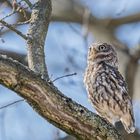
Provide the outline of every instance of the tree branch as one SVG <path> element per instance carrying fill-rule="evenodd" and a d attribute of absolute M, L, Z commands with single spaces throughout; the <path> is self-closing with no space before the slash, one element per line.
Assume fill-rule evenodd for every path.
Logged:
<path fill-rule="evenodd" d="M 130 96 L 133 97 L 134 93 L 134 88 L 135 78 L 138 67 L 138 62 L 134 59 L 132 58 L 134 57 L 130 57 L 128 62 L 126 66 L 126 70 L 125 75 L 128 86 L 128 91 Z"/>
<path fill-rule="evenodd" d="M 25 54 L 19 53 L 13 51 L 5 50 L 0 49 L 0 55 L 6 55 L 6 56 L 18 61 L 19 62 L 27 66 L 27 61 L 26 57 L 27 57 Z"/>
<path fill-rule="evenodd" d="M 6 22 L 2 20 L 0 20 L 0 24 L 1 23 L 8 28 L 13 31 L 24 39 L 27 40 L 28 38 L 28 37 L 18 30 L 14 28 L 11 24 L 9 24 Z"/>
<path fill-rule="evenodd" d="M 125 16 L 126 17 L 122 17 L 115 19 L 107 19 L 105 20 L 110 20 L 109 25 L 110 26 L 115 28 L 117 26 L 121 26 L 119 25 L 131 23 L 138 22 L 140 21 L 140 13 L 134 13 L 136 14 Z"/>
<path fill-rule="evenodd" d="M 41 74 L 44 79 L 49 80 L 49 78 L 46 65 L 45 62 L 44 46 L 47 32 L 48 30 L 48 26 L 49 24 L 52 7 L 51 6 L 51 0 L 39 0 L 34 4 L 31 16 L 31 21 L 29 27 L 28 33 L 28 37 L 29 37 L 27 41 L 28 49 L 28 64 L 30 69 L 40 74 Z"/>
<path fill-rule="evenodd" d="M 56 126 L 68 133 L 82 140 L 122 140 L 122 138 L 118 133 L 116 129 L 110 124 L 97 115 L 91 112 L 84 107 L 71 100 L 71 99 L 65 96 L 55 87 L 51 84 L 47 83 L 46 80 L 41 79 L 40 77 L 41 76 L 36 74 L 32 71 L 27 68 L 23 65 L 16 61 L 14 61 L 3 56 L 0 56 L 0 84 L 1 84 L 14 91 L 19 95 L 25 99 L 40 115 Z"/>
<path fill-rule="evenodd" d="M 71 5 L 68 3 L 70 2 L 64 3 L 68 5 L 63 6 L 57 6 L 56 11 L 56 12 L 54 11 L 52 15 L 52 20 L 55 21 L 59 21 L 72 22 L 76 22 L 81 24 L 83 22 L 82 18 L 83 16 L 84 10 L 86 7 L 86 6 L 81 4 L 80 2 L 74 1 L 71 0 L 72 5 L 74 5 L 74 6 L 73 10 L 72 7 L 68 6 Z M 113 29 L 114 29 L 118 26 L 123 25 L 121 24 L 126 24 L 134 22 L 139 22 L 140 20 L 140 12 L 130 15 L 128 15 L 124 17 L 115 18 L 111 17 L 103 19 L 93 16 L 93 14 L 90 14 L 89 17 L 89 23 L 94 24 L 92 25 L 98 24 L 96 25 L 101 25 L 109 27 Z M 57 4 L 58 4 L 56 0 L 55 6 Z M 64 12 L 61 12 L 62 11 Z"/>
<path fill-rule="evenodd" d="M 140 58 L 140 44 L 137 44 L 139 45 L 131 49 L 129 49 L 129 57 L 130 55 L 129 59 L 130 59 L 128 62 L 126 68 L 127 66 L 126 71 L 126 78 L 128 85 L 128 89 L 130 90 L 128 90 L 131 97 L 133 97 L 134 93 L 133 95 L 134 91 L 134 85 L 137 72 L 138 66 L 139 65 L 138 62 Z"/>

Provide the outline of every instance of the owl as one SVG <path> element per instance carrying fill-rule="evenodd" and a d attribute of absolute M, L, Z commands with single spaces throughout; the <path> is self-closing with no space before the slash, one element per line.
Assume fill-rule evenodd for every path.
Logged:
<path fill-rule="evenodd" d="M 88 95 L 89 99 L 99 115 L 114 125 L 115 125 L 115 122 L 120 121 L 121 121 L 125 129 L 128 133 L 132 133 L 135 131 L 134 120 L 132 102 L 130 96 L 128 95 L 128 91 L 126 83 L 124 79 L 120 73 L 118 69 L 118 61 L 116 52 L 113 46 L 109 44 L 105 43 L 96 43 L 92 44 L 90 48 L 89 48 L 87 60 L 87 67 L 84 76 L 84 82 Z"/>

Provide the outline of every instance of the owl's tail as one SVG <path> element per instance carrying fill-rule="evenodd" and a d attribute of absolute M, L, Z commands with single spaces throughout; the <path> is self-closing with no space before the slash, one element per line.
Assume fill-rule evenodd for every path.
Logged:
<path fill-rule="evenodd" d="M 131 113 L 127 113 L 120 118 L 122 119 L 120 119 L 125 129 L 128 133 L 133 133 L 135 130 L 135 126 L 134 122 L 135 124 L 133 116 Z"/>

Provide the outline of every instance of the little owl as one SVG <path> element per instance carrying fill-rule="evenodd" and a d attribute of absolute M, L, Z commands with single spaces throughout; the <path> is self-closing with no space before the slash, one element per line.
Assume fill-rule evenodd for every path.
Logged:
<path fill-rule="evenodd" d="M 107 120 L 114 125 L 116 121 L 121 121 L 124 126 L 124 127 L 128 133 L 132 133 L 135 131 L 134 120 L 133 112 L 132 103 L 130 96 L 128 94 L 128 90 L 125 82 L 122 76 L 118 70 L 118 64 L 117 55 L 115 50 L 113 46 L 106 43 L 95 43 L 89 48 L 87 62 L 87 66 L 86 71 L 84 77 L 84 83 L 86 87 L 88 94 L 90 100 L 96 110 L 100 116 Z"/>

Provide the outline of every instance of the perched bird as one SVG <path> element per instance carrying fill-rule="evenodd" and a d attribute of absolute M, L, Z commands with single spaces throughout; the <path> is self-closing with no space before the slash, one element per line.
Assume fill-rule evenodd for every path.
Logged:
<path fill-rule="evenodd" d="M 132 102 L 130 96 L 128 95 L 128 91 L 126 83 L 124 79 L 118 70 L 118 61 L 116 52 L 113 46 L 109 44 L 105 43 L 96 43 L 92 44 L 90 48 L 89 48 L 87 60 L 87 66 L 84 77 L 84 83 L 90 100 L 97 112 L 100 116 L 107 120 L 114 125 L 116 121 L 121 121 L 125 129 L 128 133 L 132 133 L 135 131 L 134 120 Z"/>

